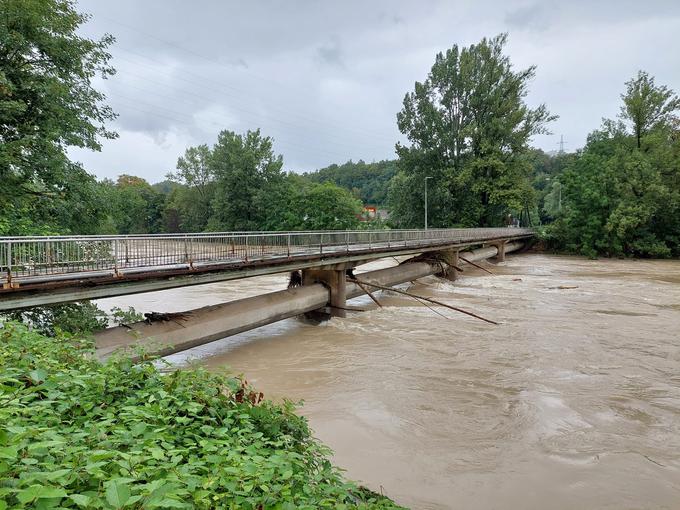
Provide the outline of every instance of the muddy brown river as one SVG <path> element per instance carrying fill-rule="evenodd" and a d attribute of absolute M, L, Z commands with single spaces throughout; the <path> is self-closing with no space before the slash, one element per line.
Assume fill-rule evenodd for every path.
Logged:
<path fill-rule="evenodd" d="M 453 283 L 431 276 L 410 286 L 413 291 L 471 310 L 501 323 L 493 326 L 444 308 L 435 308 L 440 315 L 404 296 L 382 292 L 375 294 L 385 307 L 378 310 L 367 297 L 349 302 L 368 310 L 317 326 L 288 320 L 171 357 L 173 361 L 200 363 L 212 369 L 241 373 L 269 397 L 305 400 L 302 410 L 318 437 L 335 451 L 335 463 L 347 470 L 347 476 L 388 495 L 405 506 L 422 509 L 547 509 L 673 509 L 680 508 L 680 261 L 586 260 L 582 258 L 528 254 L 511 255 L 503 265 L 486 264 L 496 276 L 466 266 L 464 276 Z M 140 311 L 178 311 L 284 288 L 288 277 L 280 275 L 99 301 L 101 306 L 132 305 Z M 370 269 L 396 263 L 388 260 L 363 267 Z"/>

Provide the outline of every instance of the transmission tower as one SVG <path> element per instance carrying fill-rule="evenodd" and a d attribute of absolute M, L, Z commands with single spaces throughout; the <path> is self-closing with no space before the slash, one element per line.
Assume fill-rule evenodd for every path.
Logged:
<path fill-rule="evenodd" d="M 566 142 L 564 141 L 563 136 L 562 134 L 560 137 L 560 141 L 558 142 L 559 146 L 559 153 L 562 154 L 564 153 L 564 146 Z"/>

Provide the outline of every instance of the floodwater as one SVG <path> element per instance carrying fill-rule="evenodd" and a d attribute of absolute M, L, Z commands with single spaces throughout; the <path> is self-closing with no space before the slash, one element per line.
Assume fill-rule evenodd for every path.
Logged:
<path fill-rule="evenodd" d="M 437 306 L 437 314 L 407 297 L 383 292 L 375 294 L 385 307 L 379 310 L 366 297 L 349 302 L 368 310 L 315 327 L 292 319 L 192 350 L 189 356 L 213 370 L 229 369 L 242 374 L 270 397 L 304 400 L 303 412 L 318 437 L 335 450 L 335 462 L 347 470 L 347 475 L 411 508 L 522 509 L 639 509 L 680 508 L 680 261 L 588 260 L 572 257 L 526 254 L 511 256 L 502 265 L 486 264 L 495 276 L 467 267 L 463 277 L 453 283 L 431 276 L 411 286 L 412 291 L 463 307 L 501 323 L 497 327 Z M 182 310 L 284 288 L 287 277 L 279 275 L 100 301 L 103 305 L 128 303 L 143 311 Z M 186 362 L 188 356 L 175 356 L 174 361 Z"/>

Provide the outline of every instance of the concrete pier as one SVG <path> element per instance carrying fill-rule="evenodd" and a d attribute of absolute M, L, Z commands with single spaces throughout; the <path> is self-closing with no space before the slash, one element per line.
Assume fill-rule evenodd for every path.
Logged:
<path fill-rule="evenodd" d="M 330 315 L 334 317 L 346 317 L 346 276 L 345 269 L 304 269 L 302 273 L 303 286 L 307 286 L 320 283 L 328 289 L 329 296 L 328 305 L 330 308 Z"/>

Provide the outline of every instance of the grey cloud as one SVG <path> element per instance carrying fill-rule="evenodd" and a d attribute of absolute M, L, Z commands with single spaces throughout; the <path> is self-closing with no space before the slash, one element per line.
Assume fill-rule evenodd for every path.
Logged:
<path fill-rule="evenodd" d="M 332 41 L 324 44 L 317 48 L 316 54 L 317 58 L 321 63 L 342 68 L 345 67 L 342 51 L 340 44 L 336 39 Z"/>
<path fill-rule="evenodd" d="M 505 21 L 511 29 L 530 30 L 537 30 L 539 31 L 548 29 L 550 25 L 550 20 L 548 8 L 543 4 L 538 3 L 521 7 L 508 12 L 505 17 Z M 557 5 L 551 8 L 558 8 Z"/>
<path fill-rule="evenodd" d="M 537 74 L 527 99 L 532 104 L 544 103 L 561 118 L 551 128 L 556 135 L 536 137 L 535 145 L 553 151 L 562 133 L 573 150 L 582 145 L 588 132 L 599 126 L 601 117 L 616 116 L 623 84 L 639 69 L 648 70 L 659 82 L 680 89 L 680 66 L 667 56 L 680 53 L 680 2 L 624 0 L 558 2 L 554 0 L 501 1 L 393 0 L 322 2 L 307 0 L 242 2 L 227 0 L 161 0 L 102 2 L 98 0 L 79 0 L 79 8 L 93 16 L 83 33 L 95 37 L 107 32 L 118 38 L 111 50 L 117 75 L 98 84 L 121 117 L 111 126 L 122 134 L 119 139 L 105 143 L 102 153 L 77 153 L 86 167 L 102 176 L 133 172 L 152 180 L 160 180 L 188 145 L 214 142 L 221 128 L 241 131 L 258 128 L 273 138 L 288 170 L 303 171 L 350 159 L 375 160 L 394 157 L 394 144 L 400 138 L 395 119 L 405 93 L 426 76 L 436 53 L 457 44 L 467 45 L 508 30 L 508 53 L 518 69 L 537 64 Z"/>

